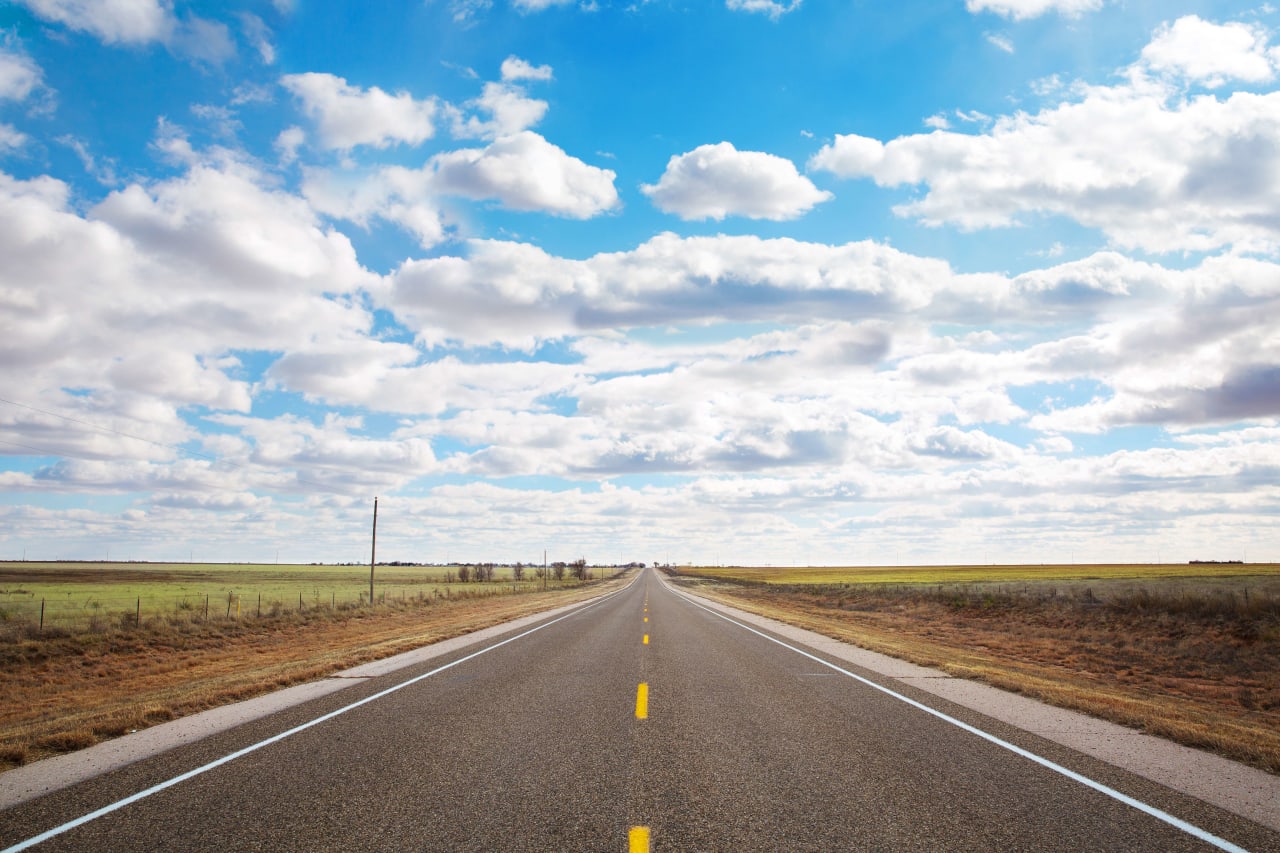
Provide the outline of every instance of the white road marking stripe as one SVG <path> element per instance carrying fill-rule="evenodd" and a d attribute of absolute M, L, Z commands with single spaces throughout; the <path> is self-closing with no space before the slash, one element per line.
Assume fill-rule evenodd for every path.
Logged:
<path fill-rule="evenodd" d="M 1194 837 L 1229 853 L 1250 853 L 1247 850 L 1157 808 L 1149 805 L 1047 759 L 863 677 L 842 668 L 821 658 L 731 618 L 698 602 L 691 597 L 671 587 L 666 587 L 692 605 L 730 623 L 842 674 L 1029 760 L 1170 825 Z"/>
<path fill-rule="evenodd" d="M 630 588 L 630 584 L 622 589 L 601 597 L 557 618 L 427 672 L 244 748 L 98 809 L 5 849 L 1 853 L 18 853 L 94 820 L 270 745 L 424 680 L 439 673 L 541 630 L 596 606 Z"/>

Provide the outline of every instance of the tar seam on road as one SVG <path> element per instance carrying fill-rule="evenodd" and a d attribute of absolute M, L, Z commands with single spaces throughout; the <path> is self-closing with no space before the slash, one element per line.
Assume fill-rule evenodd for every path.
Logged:
<path fill-rule="evenodd" d="M 996 745 L 1153 817 L 1217 848 L 1232 853 L 1249 853 L 1247 850 L 1157 808 L 1149 805 L 1009 742 L 847 670 L 705 606 L 686 594 L 668 587 L 673 592 L 691 604 L 723 620 L 818 663 Z"/>
<path fill-rule="evenodd" d="M 0 853 L 18 853 L 73 829 L 263 748 L 327 721 L 501 647 L 590 609 L 627 590 L 629 586 L 601 597 L 557 618 L 400 683 L 268 738 L 241 749 L 129 796 L 0 851 Z"/>

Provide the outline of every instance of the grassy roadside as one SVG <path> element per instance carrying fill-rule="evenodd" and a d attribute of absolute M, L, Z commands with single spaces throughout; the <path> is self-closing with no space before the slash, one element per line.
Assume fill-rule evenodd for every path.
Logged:
<path fill-rule="evenodd" d="M 1277 773 L 1280 769 L 1280 610 L 1273 592 L 1247 599 L 1215 593 L 1162 592 L 1159 586 L 1097 598 L 1092 586 L 1047 595 L 1029 591 L 836 584 L 774 584 L 695 576 L 683 569 L 676 582 L 706 597 L 878 652 L 1070 708 Z"/>
<path fill-rule="evenodd" d="M 626 577 L 560 590 L 388 603 L 377 607 L 334 611 L 325 609 L 256 620 L 151 621 L 137 627 L 48 638 L 28 638 L 0 645 L 0 770 L 76 749 L 188 714 L 319 678 L 346 668 L 585 599 L 621 587 Z"/>

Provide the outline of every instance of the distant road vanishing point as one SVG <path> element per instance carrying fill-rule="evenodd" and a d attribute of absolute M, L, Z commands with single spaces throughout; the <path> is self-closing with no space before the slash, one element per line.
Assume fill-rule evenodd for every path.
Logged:
<path fill-rule="evenodd" d="M 1280 833 L 1086 756 L 729 618 L 672 589 L 650 568 L 622 591 L 392 674 L 353 680 L 352 686 L 0 811 L 0 845 L 4 850 L 687 851 L 1129 851 L 1280 850 Z"/>

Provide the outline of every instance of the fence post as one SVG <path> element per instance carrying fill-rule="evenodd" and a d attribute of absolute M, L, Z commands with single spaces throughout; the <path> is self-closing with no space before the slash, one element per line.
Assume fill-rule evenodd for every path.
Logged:
<path fill-rule="evenodd" d="M 258 595 L 257 614 L 257 618 L 261 618 L 261 591 Z"/>
<path fill-rule="evenodd" d="M 206 594 L 206 598 L 204 610 L 204 620 L 207 621 L 208 619 L 209 597 L 209 594 Z"/>
<path fill-rule="evenodd" d="M 41 601 L 40 620 L 39 629 L 42 634 L 44 621 L 45 611 L 45 600 L 43 597 Z"/>
<path fill-rule="evenodd" d="M 138 597 L 136 602 L 135 619 L 135 627 L 140 628 L 141 624 L 140 619 L 140 597 Z"/>
<path fill-rule="evenodd" d="M 299 592 L 299 612 L 303 612 L 303 597 L 301 592 Z"/>

